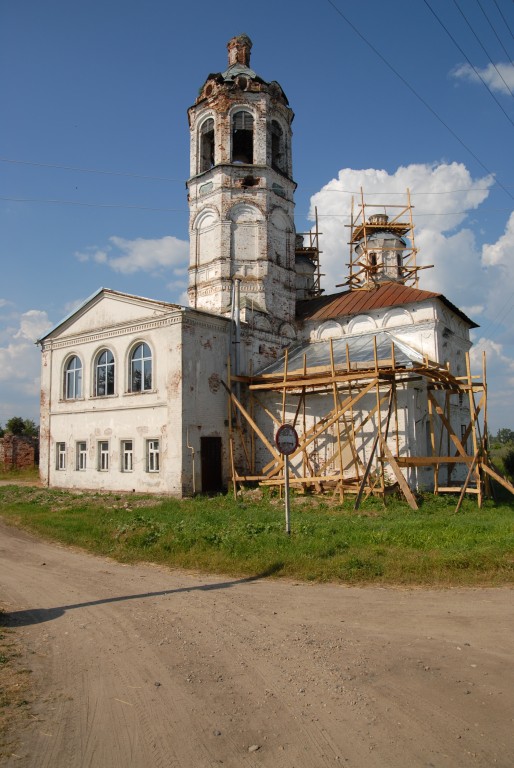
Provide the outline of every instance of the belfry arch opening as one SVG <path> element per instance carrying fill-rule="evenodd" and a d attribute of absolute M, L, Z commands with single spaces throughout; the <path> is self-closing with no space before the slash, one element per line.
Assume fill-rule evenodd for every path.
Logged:
<path fill-rule="evenodd" d="M 240 110 L 233 115 L 232 120 L 232 162 L 240 164 L 253 164 L 253 134 L 254 122 L 252 114 L 244 110 Z"/>
<path fill-rule="evenodd" d="M 271 123 L 270 133 L 271 139 L 271 165 L 273 169 L 284 173 L 286 169 L 286 162 L 284 132 L 280 124 L 275 119 Z"/>
<path fill-rule="evenodd" d="M 213 167 L 215 163 L 214 147 L 215 143 L 214 122 L 213 118 L 209 118 L 202 123 L 200 130 L 200 165 L 199 172 L 201 173 L 206 171 Z"/>

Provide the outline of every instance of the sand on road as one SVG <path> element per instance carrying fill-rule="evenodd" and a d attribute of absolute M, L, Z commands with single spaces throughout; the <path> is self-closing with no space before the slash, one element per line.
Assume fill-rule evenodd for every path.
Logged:
<path fill-rule="evenodd" d="M 514 590 L 508 588 L 432 590 L 309 585 L 262 578 L 253 580 L 200 575 L 148 565 L 128 566 L 43 541 L 0 523 L 0 597 L 31 674 L 34 690 L 31 721 L 21 728 L 15 750 L 3 764 L 25 768 L 197 768 L 261 766 L 268 768 L 317 768 L 342 765 L 348 768 L 485 767 L 514 765 Z"/>

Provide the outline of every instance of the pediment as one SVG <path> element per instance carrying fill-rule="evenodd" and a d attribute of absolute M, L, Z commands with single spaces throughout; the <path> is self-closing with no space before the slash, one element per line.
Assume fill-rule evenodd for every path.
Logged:
<path fill-rule="evenodd" d="M 57 324 L 49 333 L 45 335 L 44 339 L 55 339 L 78 335 L 132 324 L 136 322 L 143 322 L 165 316 L 174 311 L 180 309 L 179 305 L 154 300 L 113 291 L 109 289 L 100 289 L 69 315 Z"/>

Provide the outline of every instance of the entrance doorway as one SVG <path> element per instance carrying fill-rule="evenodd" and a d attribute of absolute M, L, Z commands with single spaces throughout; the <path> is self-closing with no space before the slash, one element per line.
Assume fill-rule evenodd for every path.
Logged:
<path fill-rule="evenodd" d="M 215 493 L 223 490 L 222 471 L 222 442 L 221 437 L 201 437 L 201 467 L 202 489 L 202 493 Z"/>

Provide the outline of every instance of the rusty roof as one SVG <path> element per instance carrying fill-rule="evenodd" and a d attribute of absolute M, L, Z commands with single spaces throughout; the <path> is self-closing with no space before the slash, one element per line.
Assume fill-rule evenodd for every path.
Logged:
<path fill-rule="evenodd" d="M 373 290 L 351 290 L 297 302 L 296 309 L 297 320 L 326 320 L 340 317 L 357 315 L 367 311 L 437 299 L 467 323 L 472 328 L 480 327 L 454 305 L 443 294 L 418 289 L 391 281 L 379 285 Z"/>

